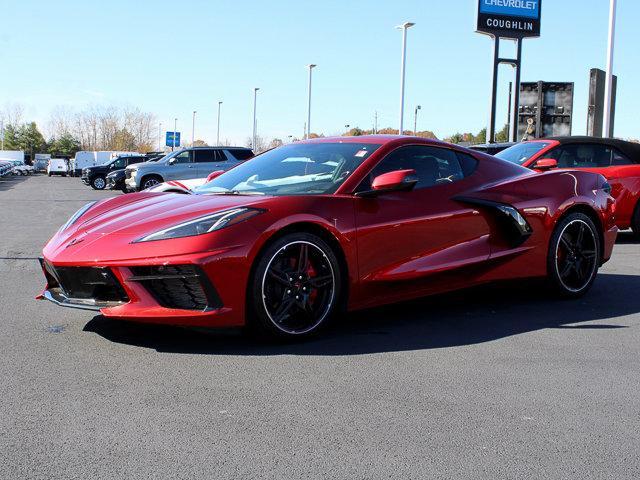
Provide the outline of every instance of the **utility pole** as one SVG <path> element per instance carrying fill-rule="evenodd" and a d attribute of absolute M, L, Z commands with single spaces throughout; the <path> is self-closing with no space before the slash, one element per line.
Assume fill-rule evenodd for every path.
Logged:
<path fill-rule="evenodd" d="M 257 128 L 256 117 L 257 97 L 257 93 L 260 88 L 258 87 L 254 87 L 254 94 L 253 117 L 253 127 L 252 144 L 252 148 L 254 152 L 254 154 L 257 154 L 256 149 Z"/>
<path fill-rule="evenodd" d="M 417 136 L 417 121 L 418 111 L 421 110 L 421 106 L 419 105 L 417 105 L 414 111 L 414 136 Z"/>
<path fill-rule="evenodd" d="M 399 131 L 399 135 L 403 135 L 404 104 L 405 92 L 405 82 L 406 60 L 407 33 L 407 29 L 415 25 L 415 23 L 407 22 L 395 27 L 402 30 L 402 42 L 401 65 L 400 100 L 400 110 Z"/>
<path fill-rule="evenodd" d="M 306 67 L 308 67 L 309 71 L 308 80 L 308 101 L 307 124 L 307 138 L 308 140 L 311 133 L 310 125 L 311 119 L 311 99 L 312 77 L 312 69 L 318 65 L 310 64 Z"/>
<path fill-rule="evenodd" d="M 217 125 L 217 135 L 216 146 L 220 146 L 220 118 L 222 101 L 218 101 L 218 106 Z"/>
<path fill-rule="evenodd" d="M 374 134 L 377 134 L 378 130 L 378 114 L 377 109 L 374 113 Z"/>
<path fill-rule="evenodd" d="M 162 124 L 160 121 L 158 129 L 158 151 L 161 151 L 161 138 Z"/>
<path fill-rule="evenodd" d="M 613 80 L 614 45 L 615 41 L 616 13 L 617 4 L 616 0 L 610 0 L 609 28 L 607 64 L 606 69 L 605 97 L 604 106 L 604 129 L 603 136 L 608 137 L 613 137 L 612 120 L 612 102 Z"/>

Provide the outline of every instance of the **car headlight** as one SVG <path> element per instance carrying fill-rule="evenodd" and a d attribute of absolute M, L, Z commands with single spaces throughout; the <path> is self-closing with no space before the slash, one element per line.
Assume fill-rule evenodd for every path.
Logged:
<path fill-rule="evenodd" d="M 187 221 L 143 237 L 133 243 L 195 236 L 210 233 L 246 220 L 264 212 L 264 210 L 245 207 L 240 207 L 211 214 Z"/>
<path fill-rule="evenodd" d="M 59 230 L 60 233 L 65 230 L 72 225 L 98 201 L 94 201 L 87 204 L 81 208 L 73 215 L 69 219 Z"/>

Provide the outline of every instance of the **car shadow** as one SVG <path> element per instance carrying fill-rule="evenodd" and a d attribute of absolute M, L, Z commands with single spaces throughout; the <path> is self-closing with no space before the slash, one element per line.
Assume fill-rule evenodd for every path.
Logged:
<path fill-rule="evenodd" d="M 550 300 L 545 290 L 535 283 L 521 283 L 517 287 L 500 285 L 472 289 L 345 315 L 319 337 L 299 343 L 268 343 L 248 337 L 239 331 L 196 330 L 176 327 L 143 324 L 108 319 L 100 315 L 93 318 L 85 327 L 85 331 L 95 333 L 112 342 L 155 349 L 159 352 L 218 355 L 309 355 L 332 356 L 443 348 L 483 343 L 542 329 L 618 329 L 626 326 L 607 323 L 608 319 L 640 312 L 640 277 L 633 276 L 601 274 L 592 289 L 584 298 L 576 300 Z"/>
<path fill-rule="evenodd" d="M 640 236 L 636 236 L 632 231 L 628 230 L 628 231 L 619 232 L 616 240 L 616 244 L 629 244 L 640 245 Z"/>
<path fill-rule="evenodd" d="M 14 188 L 17 184 L 21 183 L 29 178 L 35 175 L 7 175 L 9 176 L 0 177 L 0 191 L 10 190 L 10 189 Z"/>

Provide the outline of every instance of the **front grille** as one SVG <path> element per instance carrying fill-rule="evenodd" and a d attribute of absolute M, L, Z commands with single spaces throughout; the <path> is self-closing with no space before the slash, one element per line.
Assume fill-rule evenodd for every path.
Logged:
<path fill-rule="evenodd" d="M 222 304 L 216 291 L 200 268 L 193 265 L 168 265 L 164 266 L 132 267 L 131 271 L 135 275 L 128 280 L 140 282 L 161 306 L 168 308 L 203 311 L 220 308 Z"/>
<path fill-rule="evenodd" d="M 110 269 L 101 267 L 55 267 L 45 261 L 44 266 L 49 290 L 60 290 L 68 299 L 94 300 L 98 303 L 124 303 L 130 301 L 124 290 Z"/>

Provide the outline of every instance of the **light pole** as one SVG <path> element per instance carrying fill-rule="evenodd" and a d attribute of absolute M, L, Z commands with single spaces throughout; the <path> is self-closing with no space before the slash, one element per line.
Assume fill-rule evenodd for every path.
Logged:
<path fill-rule="evenodd" d="M 220 118 L 222 101 L 218 101 L 218 106 L 217 125 L 217 136 L 216 145 L 219 146 L 220 144 Z"/>
<path fill-rule="evenodd" d="M 417 121 L 418 111 L 421 110 L 421 106 L 419 105 L 417 105 L 414 111 L 414 136 L 417 136 Z"/>
<path fill-rule="evenodd" d="M 345 124 L 345 135 L 348 134 L 350 126 L 350 124 Z"/>
<path fill-rule="evenodd" d="M 407 29 L 415 25 L 415 23 L 410 22 L 406 22 L 396 27 L 397 28 L 402 30 L 402 44 L 401 67 L 401 74 L 400 97 L 400 110 L 399 131 L 399 135 L 403 135 L 404 131 L 403 130 L 404 104 L 405 91 L 406 49 Z"/>
<path fill-rule="evenodd" d="M 312 78 L 312 69 L 318 66 L 314 64 L 310 64 L 306 67 L 308 67 L 309 71 L 308 82 L 308 101 L 307 124 L 307 134 L 306 138 L 309 139 L 311 132 L 310 126 L 311 114 L 311 100 Z"/>
<path fill-rule="evenodd" d="M 610 0 L 609 25 L 608 50 L 606 72 L 605 94 L 604 113 L 604 136 L 609 137 L 613 137 L 612 124 L 612 99 L 613 77 L 614 46 L 615 40 L 616 14 L 616 0 Z"/>
<path fill-rule="evenodd" d="M 0 139 L 1 145 L 0 150 L 4 150 L 4 120 L 0 120 Z"/>
<path fill-rule="evenodd" d="M 254 94 L 253 117 L 253 128 L 252 143 L 252 147 L 254 151 L 254 153 L 258 153 L 256 151 L 257 124 L 256 121 L 257 94 L 257 92 L 261 89 L 258 87 L 254 87 Z"/>
<path fill-rule="evenodd" d="M 193 112 L 192 121 L 192 140 L 191 144 L 192 148 L 194 146 L 195 138 L 195 119 L 197 111 L 194 110 Z"/>
<path fill-rule="evenodd" d="M 158 151 L 162 150 L 161 149 L 161 138 L 162 124 L 160 121 L 158 129 Z"/>
<path fill-rule="evenodd" d="M 174 151 L 176 144 L 177 126 L 177 118 L 174 118 L 174 123 L 173 140 L 172 151 Z"/>

